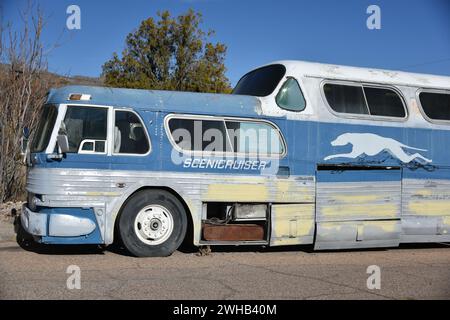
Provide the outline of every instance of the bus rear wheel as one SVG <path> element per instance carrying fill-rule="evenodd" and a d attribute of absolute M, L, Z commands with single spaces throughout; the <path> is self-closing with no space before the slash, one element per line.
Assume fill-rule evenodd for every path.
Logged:
<path fill-rule="evenodd" d="M 185 237 L 187 226 L 187 219 L 185 209 L 178 199 L 172 193 L 162 190 L 143 190 L 138 192 L 127 202 L 120 215 L 118 228 L 120 237 L 124 246 L 132 255 L 140 257 L 161 257 L 171 255 L 180 245 Z"/>

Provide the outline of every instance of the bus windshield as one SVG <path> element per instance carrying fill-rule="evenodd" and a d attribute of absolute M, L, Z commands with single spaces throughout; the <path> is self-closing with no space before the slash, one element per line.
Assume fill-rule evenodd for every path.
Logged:
<path fill-rule="evenodd" d="M 43 108 L 37 129 L 34 136 L 33 141 L 30 148 L 31 152 L 35 153 L 44 151 L 47 146 L 49 142 L 52 131 L 56 120 L 57 114 L 57 110 L 56 106 L 52 105 L 47 105 L 43 107 Z"/>
<path fill-rule="evenodd" d="M 243 76 L 239 81 L 232 93 L 240 95 L 249 95 L 261 97 L 267 96 L 271 94 L 275 89 L 280 81 L 284 76 L 286 72 L 286 68 L 280 64 L 274 64 L 257 69 L 250 72 Z"/>

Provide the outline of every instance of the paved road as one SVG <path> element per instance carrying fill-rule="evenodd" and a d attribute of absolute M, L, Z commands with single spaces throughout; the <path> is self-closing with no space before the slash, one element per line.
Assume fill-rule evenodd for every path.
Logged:
<path fill-rule="evenodd" d="M 24 250 L 16 244 L 10 223 L 0 221 L 0 299 L 7 299 L 214 299 L 409 299 L 450 299 L 450 246 L 441 244 L 402 247 L 398 249 L 358 251 L 324 252 L 313 252 L 307 248 L 262 249 L 256 248 L 238 249 L 233 247 L 222 249 L 213 248 L 213 252 L 206 256 L 198 256 L 194 253 L 177 252 L 168 258 L 133 258 L 109 251 L 102 251 L 95 248 L 52 248 L 38 252 Z M 366 271 L 369 265 L 378 265 L 381 269 L 381 290 L 368 290 L 366 284 L 368 275 Z M 66 281 L 69 276 L 66 272 L 69 265 L 78 265 L 81 271 L 81 289 L 67 290 Z"/>

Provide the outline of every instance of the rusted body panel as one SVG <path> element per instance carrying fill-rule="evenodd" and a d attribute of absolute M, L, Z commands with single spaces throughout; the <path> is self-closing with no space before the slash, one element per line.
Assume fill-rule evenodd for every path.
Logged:
<path fill-rule="evenodd" d="M 218 225 L 204 224 L 202 230 L 203 228 L 203 238 L 208 241 L 259 241 L 264 240 L 264 227 L 260 225 L 256 224 L 240 224 Z"/>

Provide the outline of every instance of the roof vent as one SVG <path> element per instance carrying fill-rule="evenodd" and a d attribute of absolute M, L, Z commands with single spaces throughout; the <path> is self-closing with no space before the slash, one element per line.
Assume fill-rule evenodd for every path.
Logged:
<path fill-rule="evenodd" d="M 69 95 L 69 99 L 67 100 L 79 100 L 86 101 L 91 99 L 91 95 L 87 94 L 76 94 L 74 93 Z"/>

